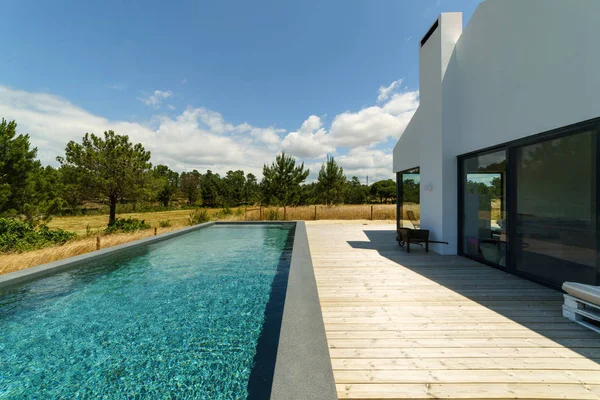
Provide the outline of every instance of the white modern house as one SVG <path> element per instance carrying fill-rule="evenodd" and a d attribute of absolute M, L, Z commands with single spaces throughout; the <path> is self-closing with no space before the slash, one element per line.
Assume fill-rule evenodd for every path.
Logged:
<path fill-rule="evenodd" d="M 394 149 L 393 170 L 397 174 L 399 215 L 403 215 L 403 183 L 410 179 L 420 183 L 420 227 L 431 231 L 431 239 L 450 243 L 433 245 L 431 249 L 441 254 L 459 254 L 557 288 L 566 280 L 600 285 L 600 219 L 600 139 L 600 0 L 486 0 L 480 4 L 464 28 L 461 13 L 443 13 L 420 42 L 420 106 Z"/>

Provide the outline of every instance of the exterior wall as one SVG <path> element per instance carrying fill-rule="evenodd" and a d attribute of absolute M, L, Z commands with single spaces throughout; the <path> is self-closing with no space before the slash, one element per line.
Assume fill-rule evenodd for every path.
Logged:
<path fill-rule="evenodd" d="M 441 100 L 442 56 L 441 58 L 442 32 L 443 25 L 440 17 L 440 23 L 437 29 L 420 49 L 420 107 L 424 112 L 419 124 L 420 148 L 420 205 L 421 209 L 420 218 L 421 226 L 427 229 L 431 229 L 432 240 L 440 240 L 437 234 L 441 227 L 441 200 L 440 196 L 441 178 L 441 158 L 442 154 L 441 137 L 442 133 Z M 436 251 L 433 245 L 431 250 Z"/>
<path fill-rule="evenodd" d="M 394 150 L 394 167 L 396 172 L 419 166 L 420 170 L 420 191 L 421 225 L 431 231 L 431 239 L 441 241 L 447 240 L 443 235 L 444 216 L 443 212 L 444 196 L 443 168 L 442 113 L 442 80 L 456 42 L 462 30 L 462 15 L 458 13 L 445 13 L 439 17 L 439 26 L 420 49 L 420 105 L 418 110 L 400 139 Z M 436 244 L 431 244 L 431 250 L 444 254 L 452 251 L 453 247 Z"/>
<path fill-rule="evenodd" d="M 407 149 L 420 149 L 420 143 L 419 128 L 422 124 L 420 117 L 421 113 L 419 108 L 418 108 L 410 121 L 401 137 L 399 139 L 394 148 L 393 167 L 393 171 L 397 172 L 413 168 L 420 165 L 420 151 L 407 151 Z"/>
<path fill-rule="evenodd" d="M 597 28 L 597 17 L 600 13 L 600 0 L 486 0 L 479 5 L 453 49 L 441 86 L 439 104 L 424 97 L 435 83 L 424 82 L 424 72 L 434 80 L 435 74 L 429 75 L 428 67 L 422 66 L 420 84 L 426 86 L 425 91 L 421 87 L 421 105 L 394 151 L 394 172 L 404 169 L 403 159 L 407 159 L 421 167 L 421 204 L 422 226 L 432 230 L 432 239 L 449 241 L 449 246 L 439 246 L 433 249 L 444 254 L 455 254 L 457 249 L 457 156 L 466 153 L 600 116 L 600 97 L 597 89 L 600 85 L 600 52 L 596 51 L 600 38 L 600 32 Z M 420 136 L 419 156 L 412 155 L 417 147 L 404 146 L 415 142 L 413 136 Z M 435 58 L 423 53 L 421 49 L 421 63 L 436 62 Z M 448 45 L 440 49 L 440 60 L 444 59 L 452 40 L 448 35 Z M 424 190 L 431 184 L 432 192 Z"/>
<path fill-rule="evenodd" d="M 486 0 L 477 8 L 458 42 L 444 82 L 445 134 L 452 137 L 455 146 L 448 150 L 461 154 L 600 116 L 600 98 L 598 94 L 600 53 L 597 49 L 600 37 L 597 24 L 600 13 L 600 2 L 596 0 Z"/>

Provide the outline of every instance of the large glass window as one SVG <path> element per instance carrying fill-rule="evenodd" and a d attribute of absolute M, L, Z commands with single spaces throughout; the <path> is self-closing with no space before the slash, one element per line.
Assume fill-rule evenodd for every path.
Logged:
<path fill-rule="evenodd" d="M 596 280 L 597 241 L 596 220 L 596 192 L 597 182 L 595 152 L 596 154 L 596 131 L 588 131 L 556 139 L 538 143 L 516 149 L 516 235 L 515 258 L 517 270 L 559 286 L 566 280 L 595 284 Z"/>
<path fill-rule="evenodd" d="M 397 173 L 398 197 L 398 227 L 405 227 L 419 229 L 420 227 L 420 168 L 416 168 L 409 170 Z"/>
<path fill-rule="evenodd" d="M 501 266 L 506 266 L 507 243 L 506 200 L 506 152 L 504 150 L 462 159 L 462 184 L 463 190 L 462 197 L 463 201 L 462 208 L 463 217 L 462 222 L 462 250 L 464 254 Z"/>

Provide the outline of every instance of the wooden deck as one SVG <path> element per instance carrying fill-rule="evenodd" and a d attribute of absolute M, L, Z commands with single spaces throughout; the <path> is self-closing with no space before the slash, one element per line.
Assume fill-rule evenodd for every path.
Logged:
<path fill-rule="evenodd" d="M 427 254 L 418 247 L 408 256 L 396 243 L 392 225 L 332 224 L 317 222 L 306 224 L 339 399 L 440 398 L 498 399 L 503 398 L 600 399 L 600 336 L 563 318 L 561 312 L 562 297 L 560 293 L 461 257 Z"/>

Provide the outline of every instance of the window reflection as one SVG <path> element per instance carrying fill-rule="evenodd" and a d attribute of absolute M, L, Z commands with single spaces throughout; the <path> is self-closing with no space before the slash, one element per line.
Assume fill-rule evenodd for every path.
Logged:
<path fill-rule="evenodd" d="M 595 132 L 584 132 L 557 139 L 543 142 L 517 149 L 517 231 L 516 266 L 518 270 L 559 285 L 568 280 L 586 283 L 595 283 L 596 275 L 596 213 L 595 194 L 596 190 L 595 143 Z"/>
<path fill-rule="evenodd" d="M 401 198 L 397 199 L 400 203 L 400 212 L 399 227 L 404 227 L 418 229 L 420 228 L 420 168 L 415 168 L 410 170 L 405 171 L 398 174 L 398 184 L 401 185 L 400 190 Z"/>
<path fill-rule="evenodd" d="M 507 242 L 506 219 L 506 152 L 503 150 L 496 152 L 477 156 L 463 160 L 463 240 L 462 244 L 464 253 L 504 267 L 506 263 Z"/>

